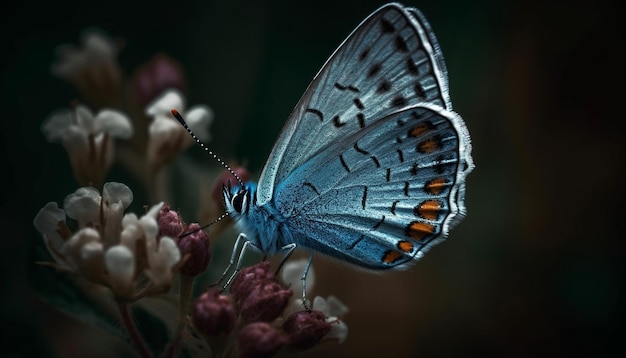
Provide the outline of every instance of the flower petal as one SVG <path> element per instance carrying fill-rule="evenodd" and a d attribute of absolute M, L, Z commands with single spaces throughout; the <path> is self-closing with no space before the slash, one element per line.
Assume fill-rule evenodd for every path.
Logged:
<path fill-rule="evenodd" d="M 334 295 L 327 296 L 326 302 L 327 312 L 325 312 L 327 316 L 331 316 L 342 317 L 347 314 L 349 310 L 347 306 L 343 303 Z"/>
<path fill-rule="evenodd" d="M 174 265 L 180 261 L 181 256 L 178 247 L 173 239 L 165 236 L 160 239 L 159 244 L 159 250 L 158 254 L 161 257 L 166 268 L 171 269 Z"/>
<path fill-rule="evenodd" d="M 72 124 L 71 111 L 67 109 L 62 110 L 58 110 L 54 112 L 46 118 L 42 124 L 41 129 L 47 141 L 52 142 L 56 142 L 62 140 Z"/>
<path fill-rule="evenodd" d="M 117 53 L 117 49 L 114 42 L 102 32 L 92 28 L 90 31 L 84 33 L 82 37 L 82 42 L 84 47 L 84 51 L 91 60 L 101 62 L 111 60 Z"/>
<path fill-rule="evenodd" d="M 146 115 L 151 116 L 155 116 L 159 114 L 170 114 L 172 109 L 176 109 L 181 112 L 183 112 L 185 107 L 185 100 L 181 92 L 175 89 L 168 89 L 151 103 L 147 106 L 145 111 Z"/>
<path fill-rule="evenodd" d="M 67 216 L 78 221 L 81 228 L 85 226 L 88 223 L 94 223 L 98 221 L 99 217 L 101 197 L 99 192 L 94 187 L 82 187 L 77 189 L 74 193 L 67 196 L 64 201 L 64 207 Z"/>
<path fill-rule="evenodd" d="M 129 248 L 123 245 L 115 245 L 107 250 L 105 254 L 105 262 L 107 270 L 110 275 L 120 278 L 130 279 L 134 274 L 135 261 L 133 255 Z"/>
<path fill-rule="evenodd" d="M 340 343 L 343 343 L 347 339 L 348 331 L 348 326 L 341 320 L 335 317 L 327 317 L 325 321 L 331 324 L 331 330 L 325 335 L 323 339 L 324 341 L 331 340 L 336 340 Z"/>
<path fill-rule="evenodd" d="M 36 216 L 33 221 L 34 226 L 40 233 L 45 234 L 55 233 L 58 227 L 58 222 L 65 222 L 65 211 L 59 208 L 57 202 L 49 202 L 41 209 Z"/>
<path fill-rule="evenodd" d="M 210 141 L 210 134 L 208 128 L 212 122 L 214 116 L 213 112 L 211 108 L 205 105 L 196 105 L 191 108 L 185 114 L 185 120 L 194 133 L 199 138 L 204 141 Z"/>
<path fill-rule="evenodd" d="M 85 130 L 88 134 L 97 134 L 94 115 L 88 107 L 84 105 L 78 104 L 75 109 L 76 122 L 80 128 Z"/>
<path fill-rule="evenodd" d="M 111 136 L 115 138 L 128 139 L 132 137 L 133 133 L 133 127 L 129 118 L 123 113 L 119 111 L 111 109 L 104 109 L 97 114 L 95 121 L 96 130 L 108 133 Z"/>
<path fill-rule="evenodd" d="M 121 202 L 125 210 L 128 206 L 132 203 L 133 199 L 133 193 L 128 186 L 122 183 L 116 182 L 108 182 L 104 184 L 102 197 L 104 200 L 105 204 L 110 205 L 113 203 Z"/>

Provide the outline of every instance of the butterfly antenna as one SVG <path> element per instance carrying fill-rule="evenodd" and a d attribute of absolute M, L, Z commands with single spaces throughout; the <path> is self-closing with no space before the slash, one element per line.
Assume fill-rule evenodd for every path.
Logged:
<path fill-rule="evenodd" d="M 201 142 L 200 140 L 193 132 L 186 123 L 182 116 L 176 109 L 172 109 L 171 113 L 186 130 L 201 148 L 203 149 L 219 163 L 232 175 L 233 175 L 242 187 L 245 186 L 243 182 L 237 174 L 220 158 Z M 216 220 L 218 221 L 221 220 L 221 217 Z M 208 224 L 208 226 L 212 224 Z"/>
<path fill-rule="evenodd" d="M 185 233 L 178 236 L 178 238 L 182 238 L 195 233 L 199 231 L 204 230 L 209 227 L 219 222 L 229 215 L 229 214 L 230 213 L 226 212 L 210 223 L 191 231 Z"/>

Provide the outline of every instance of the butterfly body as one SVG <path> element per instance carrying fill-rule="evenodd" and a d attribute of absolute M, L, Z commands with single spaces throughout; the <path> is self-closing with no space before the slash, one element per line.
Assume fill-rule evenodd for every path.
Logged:
<path fill-rule="evenodd" d="M 462 118 L 451 111 L 447 75 L 441 52 L 430 26 L 418 10 L 404 7 L 399 4 L 388 4 L 379 9 L 362 22 L 329 59 L 317 75 L 290 116 L 275 145 L 258 183 L 223 190 L 226 208 L 251 245 L 265 253 L 272 254 L 293 245 L 319 252 L 358 266 L 375 270 L 406 268 L 431 247 L 445 239 L 449 231 L 465 215 L 464 194 L 465 177 L 473 168 L 469 135 Z"/>

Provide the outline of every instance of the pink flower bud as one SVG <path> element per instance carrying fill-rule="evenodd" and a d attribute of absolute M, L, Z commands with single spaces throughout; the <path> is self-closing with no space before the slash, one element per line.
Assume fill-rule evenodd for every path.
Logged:
<path fill-rule="evenodd" d="M 306 350 L 316 345 L 331 329 L 331 324 L 326 322 L 324 313 L 315 310 L 309 311 L 302 310 L 294 313 L 288 317 L 282 326 L 289 339 L 289 345 L 301 350 Z"/>
<path fill-rule="evenodd" d="M 169 204 L 165 203 L 159 212 L 157 220 L 158 220 L 159 233 L 158 236 L 160 237 L 164 236 L 168 236 L 175 239 L 182 234 L 185 228 L 185 225 L 178 212 L 171 210 Z"/>
<path fill-rule="evenodd" d="M 205 334 L 212 335 L 218 335 L 222 333 L 230 333 L 234 327 L 236 320 L 234 304 L 231 298 L 225 295 L 221 295 L 218 288 L 212 288 L 200 296 L 198 300 L 194 303 L 192 311 L 192 321 L 199 331 Z"/>
<path fill-rule="evenodd" d="M 234 300 L 238 304 L 247 297 L 254 288 L 262 283 L 275 280 L 275 275 L 270 269 L 270 263 L 266 260 L 255 265 L 242 269 L 234 279 L 230 286 L 230 292 Z"/>
<path fill-rule="evenodd" d="M 247 322 L 255 322 L 260 321 L 271 322 L 281 315 L 287 306 L 293 293 L 292 289 L 284 289 L 276 282 L 267 281 L 258 284 L 252 289 L 244 300 L 242 300 L 239 306 L 241 317 Z"/>
<path fill-rule="evenodd" d="M 186 228 L 185 232 L 190 234 L 183 234 L 177 241 L 178 246 L 184 261 L 180 269 L 180 273 L 189 276 L 195 276 L 205 271 L 211 259 L 211 246 L 210 241 L 206 233 L 202 230 L 200 230 L 200 225 L 196 223 L 192 223 Z"/>
<path fill-rule="evenodd" d="M 288 341 L 286 336 L 280 331 L 273 327 L 269 324 L 264 322 L 257 322 L 246 325 L 239 333 L 237 337 L 237 345 L 240 358 L 259 357 L 270 357 L 277 353 L 280 349 L 286 345 Z"/>
<path fill-rule="evenodd" d="M 163 54 L 157 54 L 148 62 L 137 68 L 133 76 L 131 83 L 131 92 L 132 96 L 139 106 L 143 107 L 152 101 L 164 91 L 170 88 L 175 88 L 183 91 L 187 90 L 185 74 L 180 64 L 168 56 Z"/>

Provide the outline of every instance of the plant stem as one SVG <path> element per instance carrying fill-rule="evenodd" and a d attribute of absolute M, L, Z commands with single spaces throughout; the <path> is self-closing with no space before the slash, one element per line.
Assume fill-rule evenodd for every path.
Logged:
<path fill-rule="evenodd" d="M 187 325 L 188 315 L 188 311 L 193 285 L 194 277 L 185 275 L 180 275 L 178 318 L 178 323 L 172 339 L 165 351 L 162 357 L 165 358 L 173 358 L 179 349 L 183 334 Z"/>
<path fill-rule="evenodd" d="M 152 356 L 146 344 L 140 334 L 132 318 L 130 312 L 128 303 L 118 303 L 118 307 L 122 318 L 123 323 L 126 329 L 130 335 L 131 339 L 135 345 L 137 350 L 141 357 L 146 358 L 150 358 Z"/>

